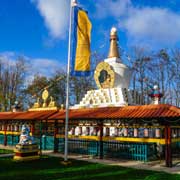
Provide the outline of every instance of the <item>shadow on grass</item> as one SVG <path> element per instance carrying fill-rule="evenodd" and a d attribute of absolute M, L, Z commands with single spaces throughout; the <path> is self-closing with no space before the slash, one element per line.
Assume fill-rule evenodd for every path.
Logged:
<path fill-rule="evenodd" d="M 59 163 L 64 159 L 49 157 L 44 157 L 39 160 L 26 162 L 14 162 L 11 158 L 6 158 L 0 159 L 1 166 L 0 167 L 0 180 L 6 179 L 11 180 L 53 180 L 71 180 L 69 179 L 76 180 L 106 180 L 112 179 L 133 180 L 160 180 L 180 180 L 180 175 L 174 175 L 165 173 L 149 171 L 145 170 L 137 170 L 129 168 L 126 168 L 118 166 L 112 166 L 95 163 L 91 163 L 83 161 L 71 160 L 73 164 L 66 166 Z"/>

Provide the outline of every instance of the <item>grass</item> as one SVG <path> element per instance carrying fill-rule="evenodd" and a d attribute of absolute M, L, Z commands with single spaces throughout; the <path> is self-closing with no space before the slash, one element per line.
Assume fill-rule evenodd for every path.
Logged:
<path fill-rule="evenodd" d="M 143 170 L 138 170 L 130 168 L 126 168 L 118 166 L 114 166 L 106 165 L 95 163 L 91 163 L 83 161 L 72 160 L 72 164 L 67 166 L 61 164 L 60 161 L 63 159 L 51 157 L 44 157 L 39 160 L 26 162 L 16 162 L 11 159 L 13 158 L 0 158 L 0 179 L 3 180 L 71 180 L 111 180 L 168 180 L 180 180 L 180 175 L 170 174 L 162 172 L 158 172 Z"/>
<path fill-rule="evenodd" d="M 8 154 L 13 153 L 13 150 L 0 149 L 0 154 Z"/>

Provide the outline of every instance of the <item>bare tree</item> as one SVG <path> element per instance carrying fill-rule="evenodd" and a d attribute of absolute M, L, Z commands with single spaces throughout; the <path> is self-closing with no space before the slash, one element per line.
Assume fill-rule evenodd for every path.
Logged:
<path fill-rule="evenodd" d="M 8 61 L 3 59 L 0 59 L 0 80 L 1 84 L 0 89 L 1 110 L 2 111 L 4 111 L 11 110 L 12 106 L 13 106 L 15 101 L 21 101 L 22 97 L 22 90 L 24 86 L 24 83 L 26 71 L 26 62 L 24 58 L 22 57 L 18 57 L 17 60 L 13 61 Z"/>
<path fill-rule="evenodd" d="M 169 77 L 169 73 L 170 59 L 169 55 L 167 51 L 168 50 L 163 49 L 161 50 L 157 53 L 157 58 L 155 59 L 157 64 L 156 63 L 156 67 L 158 71 L 158 82 L 161 90 L 164 96 L 162 98 L 162 103 L 165 103 L 166 101 L 168 85 Z"/>
<path fill-rule="evenodd" d="M 172 60 L 171 58 L 172 65 L 171 74 L 172 80 L 170 81 L 172 85 L 172 97 L 173 95 L 172 99 L 172 103 L 176 104 L 175 105 L 180 107 L 180 49 L 176 49 L 172 51 Z"/>
<path fill-rule="evenodd" d="M 148 81 L 149 80 L 148 76 L 150 68 L 148 68 L 149 66 L 149 62 L 151 61 L 151 57 L 147 49 L 141 47 L 135 46 L 137 47 L 133 47 L 133 51 L 130 60 L 130 64 L 129 64 L 131 69 L 133 73 L 132 74 L 132 82 L 131 80 L 133 91 L 136 92 L 140 92 L 141 99 L 140 97 L 141 102 L 139 103 L 143 104 L 146 104 L 145 97 L 147 97 L 147 93 Z M 137 93 L 133 94 L 136 95 L 136 94 Z"/>

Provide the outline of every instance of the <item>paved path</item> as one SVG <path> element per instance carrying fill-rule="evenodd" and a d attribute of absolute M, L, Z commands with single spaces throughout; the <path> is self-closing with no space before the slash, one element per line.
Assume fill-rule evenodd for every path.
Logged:
<path fill-rule="evenodd" d="M 0 154 L 0 158 L 3 157 L 11 157 L 15 154 Z"/>
<path fill-rule="evenodd" d="M 15 146 L 5 146 L 0 144 L 0 149 L 13 150 Z"/>
<path fill-rule="evenodd" d="M 180 174 L 180 160 L 176 162 L 175 161 L 176 165 L 171 168 L 164 167 L 165 163 L 164 161 L 159 162 L 161 161 L 143 162 L 139 161 L 123 160 L 101 159 L 94 158 L 91 156 L 73 155 L 69 155 L 69 159 L 73 159 L 86 161 L 96 163 L 106 164 L 111 165 L 118 165 L 123 167 L 127 167 L 139 169 L 143 169 L 157 171 L 163 171 L 169 173 L 176 174 Z M 63 157 L 63 154 L 47 152 L 44 152 L 44 154 L 46 154 L 50 156 L 57 157 Z"/>

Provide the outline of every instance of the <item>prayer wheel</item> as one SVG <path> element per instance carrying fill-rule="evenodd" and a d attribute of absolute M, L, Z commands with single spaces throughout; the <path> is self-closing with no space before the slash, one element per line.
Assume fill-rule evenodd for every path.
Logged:
<path fill-rule="evenodd" d="M 125 128 L 123 130 L 124 133 L 124 137 L 127 137 L 128 135 L 128 130 L 129 129 Z"/>
<path fill-rule="evenodd" d="M 160 138 L 160 130 L 161 129 L 157 128 L 155 130 L 155 136 L 156 138 Z"/>
<path fill-rule="evenodd" d="M 144 131 L 144 137 L 149 137 L 149 133 L 148 128 L 145 128 Z"/>
<path fill-rule="evenodd" d="M 138 137 L 138 129 L 136 128 L 134 128 L 134 137 Z"/>

